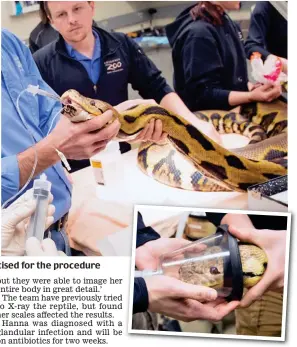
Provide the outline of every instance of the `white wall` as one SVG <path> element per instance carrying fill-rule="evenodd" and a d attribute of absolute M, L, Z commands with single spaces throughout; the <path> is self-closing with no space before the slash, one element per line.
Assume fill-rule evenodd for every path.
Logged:
<path fill-rule="evenodd" d="M 95 1 L 95 21 L 103 20 L 108 18 L 135 12 L 146 8 L 153 7 L 158 8 L 156 7 L 168 6 L 172 4 L 180 3 L 180 1 L 112 1 Z M 11 16 L 13 1 L 1 1 L 1 27 L 9 30 L 23 40 L 28 39 L 30 33 L 39 22 L 39 16 L 38 11 L 21 15 L 22 16 Z M 136 30 L 140 29 L 140 25 L 131 27 L 119 28 L 126 32 L 132 30 Z M 158 25 L 165 24 L 169 22 L 167 18 L 165 22 L 159 20 L 154 23 Z M 148 25 L 148 22 L 143 24 Z"/>
<path fill-rule="evenodd" d="M 28 38 L 30 33 L 35 26 L 39 23 L 40 19 L 38 13 L 38 11 L 29 13 L 19 16 L 11 16 L 13 8 L 13 1 L 1 1 L 1 27 L 9 30 L 15 34 L 21 39 L 24 40 Z"/>

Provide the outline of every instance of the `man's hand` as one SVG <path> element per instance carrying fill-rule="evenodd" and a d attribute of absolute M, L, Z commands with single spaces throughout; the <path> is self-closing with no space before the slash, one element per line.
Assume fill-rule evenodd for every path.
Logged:
<path fill-rule="evenodd" d="M 220 298 L 217 299 L 217 292 L 213 289 L 206 287 L 185 283 L 176 279 L 165 276 L 152 276 L 145 279 L 149 296 L 149 305 L 148 309 L 152 312 L 164 314 L 175 319 L 187 322 L 199 319 L 207 319 L 213 321 L 218 321 L 235 309 L 238 305 L 239 302 L 235 301 L 228 303 L 226 303 L 224 299 Z M 208 302 L 203 304 L 202 302 Z"/>
<path fill-rule="evenodd" d="M 238 302 L 233 302 L 227 303 L 221 298 L 217 299 L 217 292 L 211 288 L 185 283 L 176 278 L 165 276 L 154 276 L 145 278 L 149 297 L 149 310 L 153 312 L 163 313 L 173 318 L 185 321 L 192 321 L 198 319 L 207 319 L 215 321 L 221 320 L 222 318 L 238 306 Z M 178 249 L 192 243 L 183 239 L 160 238 L 160 239 L 148 242 L 136 250 L 135 264 L 139 270 L 150 269 L 154 270 L 158 268 L 160 257 L 164 254 Z M 202 302 L 212 301 L 203 305 Z"/>
<path fill-rule="evenodd" d="M 252 102 L 256 101 L 257 102 L 270 102 L 274 100 L 280 96 L 282 92 L 281 86 L 279 85 L 270 84 L 266 84 L 256 88 L 249 92 L 250 97 L 250 101 Z"/>
<path fill-rule="evenodd" d="M 102 115 L 87 121 L 78 123 L 72 123 L 67 117 L 62 116 L 60 120 L 52 132 L 48 137 L 52 139 L 51 143 L 69 159 L 75 159 L 77 160 L 89 158 L 105 148 L 108 142 L 114 138 L 117 135 L 120 128 L 120 124 L 118 120 L 113 121 L 111 124 L 107 124 L 112 120 L 112 111 L 110 110 L 103 113 Z"/>
<path fill-rule="evenodd" d="M 250 289 L 248 291 L 240 303 L 240 307 L 248 307 L 256 300 L 260 298 L 265 292 L 271 290 L 278 291 L 283 289 L 284 283 L 285 262 L 286 248 L 286 230 L 259 230 L 252 228 L 237 228 L 230 225 L 228 230 L 236 237 L 242 241 L 254 244 L 258 246 L 265 251 L 268 259 L 268 266 L 260 282 Z"/>
<path fill-rule="evenodd" d="M 254 83 L 248 82 L 248 90 L 251 91 L 261 86 L 263 85 L 260 83 Z"/>
<path fill-rule="evenodd" d="M 24 194 L 13 203 L 7 208 L 1 211 L 2 213 L 1 242 L 2 251 L 2 255 L 7 256 L 20 256 L 24 254 L 25 248 L 25 236 L 27 225 L 26 223 L 28 219 L 34 212 L 36 208 L 36 203 L 33 199 L 33 190 L 31 189 Z M 49 205 L 48 208 L 46 224 L 45 229 L 49 227 L 54 221 L 53 215 L 55 211 L 54 205 Z M 49 204 L 53 201 L 53 197 L 51 193 L 49 199 Z"/>
<path fill-rule="evenodd" d="M 162 129 L 162 121 L 158 119 L 156 120 L 152 119 L 145 127 L 137 136 L 135 139 L 129 141 L 129 143 L 134 143 L 150 141 L 157 143 L 165 143 L 167 137 L 167 133 L 164 133 Z"/>
<path fill-rule="evenodd" d="M 171 238 L 161 238 L 156 240 L 148 242 L 136 249 L 135 266 L 140 270 L 149 269 L 153 270 L 157 269 L 159 264 L 160 256 L 165 253 L 173 251 L 182 247 L 186 246 L 192 242 L 183 239 Z"/>
<path fill-rule="evenodd" d="M 137 136 L 135 139 L 128 141 L 131 143 L 136 143 L 144 141 L 150 141 L 158 143 L 164 143 L 168 135 L 167 133 L 163 132 L 162 124 L 161 120 L 154 120 L 153 118 Z M 211 139 L 220 144 L 222 144 L 222 142 L 219 134 L 214 127 L 213 124 L 200 120 L 186 108 L 187 115 L 186 119 L 199 130 L 209 137 Z M 134 106 L 141 104 L 154 105 L 158 104 L 153 100 L 137 99 L 135 100 L 129 100 L 122 103 L 114 107 L 120 112 L 122 112 Z M 182 107 L 185 107 L 184 103 Z"/>
<path fill-rule="evenodd" d="M 150 141 L 158 143 L 166 142 L 165 141 L 167 137 L 167 134 L 163 132 L 162 125 L 162 120 L 156 120 L 152 119 L 145 127 L 135 138 L 136 139 L 129 140 L 129 143 L 136 143 Z M 140 104 L 149 105 L 157 105 L 154 99 L 145 100 L 147 99 L 136 99 L 134 100 L 128 100 L 114 107 L 117 111 L 122 112 L 132 107 Z"/>

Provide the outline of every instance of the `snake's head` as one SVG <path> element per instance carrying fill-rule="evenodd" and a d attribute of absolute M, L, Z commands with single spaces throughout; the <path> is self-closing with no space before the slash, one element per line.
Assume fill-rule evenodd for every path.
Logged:
<path fill-rule="evenodd" d="M 239 249 L 241 258 L 243 275 L 244 285 L 247 288 L 253 287 L 255 285 L 260 281 L 266 269 L 268 261 L 266 254 L 262 249 L 254 245 L 239 245 Z"/>
<path fill-rule="evenodd" d="M 109 110 L 109 109 L 113 111 L 114 116 L 111 122 L 118 117 L 117 111 L 110 105 L 104 102 L 85 97 L 75 90 L 72 89 L 65 92 L 61 97 L 61 101 L 64 105 L 63 114 L 69 117 L 72 122 L 79 122 L 88 120 L 94 117 L 102 115 L 105 111 Z"/>

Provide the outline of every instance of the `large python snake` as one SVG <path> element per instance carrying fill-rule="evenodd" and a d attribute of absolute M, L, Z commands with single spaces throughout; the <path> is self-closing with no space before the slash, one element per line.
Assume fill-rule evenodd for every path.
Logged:
<path fill-rule="evenodd" d="M 224 287 L 224 272 L 223 257 L 216 256 L 223 251 L 219 246 L 212 246 L 206 250 L 203 254 L 208 259 L 206 260 L 191 262 L 183 264 L 179 269 L 179 279 L 187 283 L 211 287 L 214 288 L 220 288 Z M 267 266 L 267 257 L 264 251 L 255 245 L 239 244 L 239 250 L 242 264 L 243 284 L 245 288 L 249 288 L 257 284 L 263 276 Z M 214 258 L 210 258 L 212 254 Z"/>
<path fill-rule="evenodd" d="M 138 161 L 140 168 L 146 173 L 165 184 L 184 189 L 204 191 L 245 191 L 252 185 L 264 182 L 270 179 L 287 174 L 287 107 L 281 100 L 268 104 L 255 104 L 242 107 L 239 113 L 232 111 L 206 111 L 197 113 L 198 118 L 213 123 L 216 129 L 221 133 L 240 133 L 250 138 L 250 144 L 242 149 L 229 150 L 221 146 L 209 138 L 182 117 L 158 106 L 140 104 L 120 113 L 110 105 L 104 102 L 84 97 L 74 90 L 68 90 L 61 96 L 61 100 L 65 106 L 63 111 L 74 122 L 90 119 L 94 116 L 99 116 L 109 109 L 113 110 L 113 120 L 118 118 L 121 124 L 121 128 L 118 136 L 121 140 L 128 139 L 140 132 L 151 119 L 161 119 L 164 132 L 168 133 L 169 144 L 163 145 L 152 143 L 146 143 L 139 148 Z M 174 158 L 179 154 L 175 152 L 181 153 L 183 158 L 180 168 Z"/>

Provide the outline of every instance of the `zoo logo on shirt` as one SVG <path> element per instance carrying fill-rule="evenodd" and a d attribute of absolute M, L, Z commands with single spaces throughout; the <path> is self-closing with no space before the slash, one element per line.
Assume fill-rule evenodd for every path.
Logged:
<path fill-rule="evenodd" d="M 238 31 L 238 36 L 240 40 L 240 41 L 244 41 L 243 35 L 241 31 Z"/>
<path fill-rule="evenodd" d="M 107 70 L 107 74 L 123 71 L 122 63 L 120 59 L 121 58 L 119 58 L 104 62 L 104 64 Z"/>

